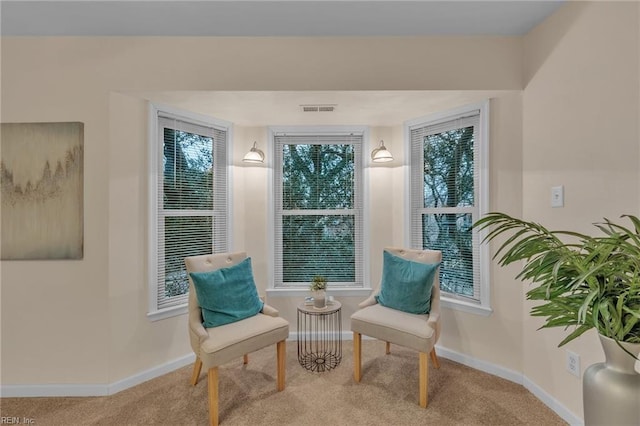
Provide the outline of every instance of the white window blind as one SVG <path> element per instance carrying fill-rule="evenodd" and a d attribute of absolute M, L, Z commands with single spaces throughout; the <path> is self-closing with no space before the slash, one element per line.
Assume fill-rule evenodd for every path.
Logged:
<path fill-rule="evenodd" d="M 151 225 L 154 237 L 150 253 L 151 258 L 150 267 L 151 292 L 155 293 L 155 303 L 151 303 L 150 312 L 161 311 L 186 304 L 188 295 L 188 280 L 183 259 L 188 256 L 225 252 L 228 246 L 227 147 L 227 130 L 205 123 L 196 122 L 158 110 L 156 144 L 152 146 L 155 162 L 152 179 L 155 193 L 150 210 L 155 213 Z"/>
<path fill-rule="evenodd" d="M 480 247 L 477 232 L 472 229 L 472 224 L 480 218 L 481 192 L 485 190 L 480 174 L 483 170 L 481 152 L 485 143 L 482 139 L 480 129 L 480 110 L 473 110 L 426 123 L 419 123 L 409 127 L 411 156 L 410 167 L 410 207 L 411 215 L 410 226 L 411 246 L 415 248 L 441 250 L 443 254 L 440 282 L 442 291 L 449 297 L 478 302 L 482 302 Z"/>
<path fill-rule="evenodd" d="M 362 134 L 294 134 L 280 135 L 276 134 L 274 138 L 275 155 L 274 174 L 274 201 L 275 205 L 274 242 L 274 273 L 275 287 L 307 287 L 313 276 L 322 275 L 327 278 L 329 287 L 363 287 L 363 215 Z"/>

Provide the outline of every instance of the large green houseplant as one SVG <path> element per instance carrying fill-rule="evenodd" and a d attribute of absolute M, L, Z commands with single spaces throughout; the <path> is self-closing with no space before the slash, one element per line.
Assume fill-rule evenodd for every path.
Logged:
<path fill-rule="evenodd" d="M 531 309 L 531 315 L 547 318 L 542 328 L 555 327 L 573 328 L 569 335 L 560 342 L 560 347 L 594 327 L 600 334 L 619 342 L 640 343 L 640 219 L 630 215 L 622 216 L 631 222 L 631 227 L 626 227 L 606 219 L 601 223 L 594 224 L 602 233 L 596 237 L 569 231 L 551 231 L 537 223 L 518 219 L 502 213 L 490 213 L 475 223 L 474 228 L 487 231 L 485 243 L 501 236 L 505 237 L 494 256 L 502 266 L 521 261 L 525 265 L 516 278 L 531 282 L 533 286 L 526 294 L 527 299 L 543 302 Z"/>
<path fill-rule="evenodd" d="M 597 330 L 607 361 L 589 366 L 583 374 L 583 401 L 585 426 L 609 424 L 640 425 L 640 413 L 637 396 L 640 392 L 640 374 L 633 368 L 640 352 L 640 218 L 628 215 L 624 216 L 631 222 L 631 227 L 626 227 L 606 219 L 594 225 L 602 232 L 597 237 L 569 231 L 551 231 L 537 223 L 514 218 L 502 213 L 491 213 L 473 224 L 477 229 L 489 231 L 483 241 L 491 241 L 500 236 L 505 237 L 495 255 L 501 265 L 522 262 L 523 268 L 517 277 L 534 285 L 526 294 L 528 299 L 543 302 L 532 308 L 531 315 L 545 317 L 543 328 L 554 327 L 574 328 L 560 343 L 560 347 L 593 327 Z"/>

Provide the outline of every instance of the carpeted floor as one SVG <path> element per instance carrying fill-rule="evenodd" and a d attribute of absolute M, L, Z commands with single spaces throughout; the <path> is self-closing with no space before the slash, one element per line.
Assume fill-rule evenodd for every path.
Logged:
<path fill-rule="evenodd" d="M 429 366 L 429 404 L 426 410 L 418 406 L 418 358 L 416 352 L 393 346 L 391 355 L 386 355 L 384 342 L 365 340 L 363 344 L 363 375 L 361 383 L 355 383 L 352 377 L 352 342 L 344 342 L 342 363 L 334 370 L 322 373 L 310 373 L 297 363 L 296 341 L 287 343 L 286 389 L 282 392 L 276 392 L 275 345 L 251 354 L 249 365 L 243 365 L 241 358 L 220 368 L 220 424 L 225 425 L 427 425 L 565 425 L 564 421 L 521 386 L 440 357 L 440 369 Z M 0 408 L 3 416 L 32 418 L 37 426 L 60 425 L 206 425 L 208 417 L 206 374 L 204 370 L 195 388 L 188 384 L 193 367 L 189 366 L 108 397 L 62 398 L 2 398 Z"/>

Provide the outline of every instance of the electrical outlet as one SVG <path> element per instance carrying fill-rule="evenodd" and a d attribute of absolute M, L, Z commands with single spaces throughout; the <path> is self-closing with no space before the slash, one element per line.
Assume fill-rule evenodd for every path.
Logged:
<path fill-rule="evenodd" d="M 566 353 L 566 369 L 572 374 L 580 378 L 581 374 L 580 363 L 580 358 L 578 354 L 572 352 L 567 350 Z"/>

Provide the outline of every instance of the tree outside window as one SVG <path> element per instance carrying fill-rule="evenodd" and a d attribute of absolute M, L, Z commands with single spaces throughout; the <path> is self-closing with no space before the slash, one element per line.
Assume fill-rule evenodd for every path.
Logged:
<path fill-rule="evenodd" d="M 481 164 L 486 147 L 485 133 L 479 128 L 484 105 L 479 108 L 473 106 L 462 108 L 449 116 L 445 113 L 415 121 L 408 126 L 410 138 L 410 243 L 413 248 L 440 250 L 443 256 L 440 281 L 443 297 L 460 298 L 474 304 L 480 304 L 482 309 L 488 308 L 488 289 L 486 279 L 480 280 L 486 275 L 487 261 L 485 252 L 481 250 L 477 233 L 471 226 L 481 216 L 481 200 L 486 199 L 487 185 L 485 171 Z"/>
<path fill-rule="evenodd" d="M 184 263 L 184 257 L 210 253 L 213 234 L 211 210 L 213 210 L 213 138 L 169 128 L 164 128 L 163 165 L 164 259 L 164 295 L 168 298 L 186 294 L 190 289 Z M 198 211 L 210 213 L 206 216 L 198 215 Z"/>
<path fill-rule="evenodd" d="M 443 290 L 472 297 L 474 296 L 472 234 L 472 214 L 458 211 L 474 206 L 474 126 L 469 126 L 426 136 L 424 138 L 424 208 L 442 209 L 442 213 L 422 214 L 423 228 L 423 247 L 443 251 L 443 262 L 441 284 Z"/>
<path fill-rule="evenodd" d="M 178 314 L 186 309 L 189 285 L 184 263 L 184 257 L 223 252 L 227 251 L 228 243 L 228 183 L 227 169 L 228 123 L 218 122 L 207 117 L 193 116 L 189 113 L 162 111 L 152 106 L 152 112 L 157 118 L 157 127 L 151 131 L 149 147 L 151 160 L 150 164 L 149 249 L 149 317 L 154 320 Z"/>
<path fill-rule="evenodd" d="M 279 163 L 276 179 L 279 183 L 276 198 L 276 282 L 284 286 L 306 286 L 316 274 L 327 278 L 329 285 L 354 285 L 360 280 L 361 226 L 362 215 L 361 202 L 361 173 L 358 169 L 361 137 L 321 136 L 311 137 L 276 137 L 276 147 Z"/>

